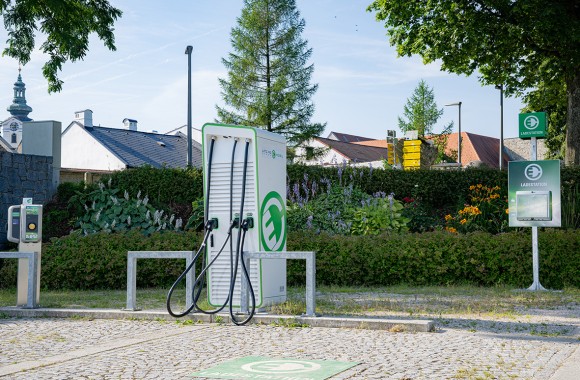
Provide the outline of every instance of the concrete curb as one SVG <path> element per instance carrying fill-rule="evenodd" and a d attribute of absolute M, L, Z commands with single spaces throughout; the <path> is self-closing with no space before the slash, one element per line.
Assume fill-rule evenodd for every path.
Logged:
<path fill-rule="evenodd" d="M 350 328 L 376 330 L 387 330 L 395 332 L 435 332 L 434 322 L 430 320 L 412 320 L 377 318 L 320 317 L 285 316 L 277 315 L 256 314 L 250 322 L 254 324 L 275 324 L 285 326 L 302 326 L 336 328 Z M 47 308 L 27 309 L 15 307 L 0 307 L 0 313 L 10 317 L 47 318 L 83 318 L 106 319 L 133 319 L 174 321 L 179 320 L 171 316 L 165 311 L 130 311 L 107 309 L 51 309 Z M 179 319 L 183 321 L 191 320 L 196 323 L 230 323 L 230 316 L 226 313 L 220 313 L 216 315 L 210 315 L 195 313 Z"/>
<path fill-rule="evenodd" d="M 580 344 L 576 349 L 562 364 L 556 371 L 550 380 L 573 380 L 578 378 L 580 371 Z"/>

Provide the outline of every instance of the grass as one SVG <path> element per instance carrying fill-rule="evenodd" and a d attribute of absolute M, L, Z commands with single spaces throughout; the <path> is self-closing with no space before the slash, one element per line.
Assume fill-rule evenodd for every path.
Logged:
<path fill-rule="evenodd" d="M 576 308 L 580 303 L 580 289 L 569 288 L 559 292 L 530 292 L 502 286 L 487 288 L 464 286 L 414 287 L 402 285 L 386 287 L 333 287 L 323 286 L 317 288 L 317 297 L 316 312 L 326 315 L 370 315 L 380 313 L 401 313 L 411 316 L 429 315 L 442 317 L 453 314 L 474 315 L 508 318 L 514 319 L 529 309 L 553 309 L 565 307 Z M 41 307 L 56 308 L 92 308 L 121 309 L 126 306 L 126 290 L 63 291 L 42 290 L 40 296 Z M 288 301 L 270 308 L 271 313 L 287 315 L 299 315 L 304 313 L 306 309 L 304 297 L 305 289 L 301 287 L 290 287 L 288 293 Z M 137 306 L 144 310 L 165 310 L 167 289 L 137 289 Z M 0 289 L 0 305 L 8 306 L 16 303 L 16 289 Z M 172 306 L 173 310 L 183 310 L 185 306 L 185 289 L 177 289 L 173 297 Z M 201 308 L 210 309 L 205 299 L 205 292 L 202 292 Z"/>

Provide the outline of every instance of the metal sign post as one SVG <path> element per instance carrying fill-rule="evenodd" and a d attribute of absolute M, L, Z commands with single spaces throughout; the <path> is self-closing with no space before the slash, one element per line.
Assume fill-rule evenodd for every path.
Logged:
<path fill-rule="evenodd" d="M 532 243 L 533 265 L 533 284 L 527 289 L 533 291 L 542 290 L 546 290 L 541 284 L 539 278 L 539 255 L 538 232 L 538 226 L 532 226 Z M 537 161 L 537 138 L 532 136 L 531 141 L 531 151 L 530 156 L 532 161 Z"/>
<path fill-rule="evenodd" d="M 545 137 L 546 131 L 546 113 L 536 113 L 520 114 L 520 139 L 530 139 L 531 144 L 530 161 L 509 161 L 508 166 L 509 227 L 532 227 L 533 279 L 533 284 L 527 289 L 531 291 L 546 290 L 541 284 L 539 278 L 539 258 L 538 227 L 561 227 L 561 221 L 560 160 L 537 160 L 537 138 Z"/>

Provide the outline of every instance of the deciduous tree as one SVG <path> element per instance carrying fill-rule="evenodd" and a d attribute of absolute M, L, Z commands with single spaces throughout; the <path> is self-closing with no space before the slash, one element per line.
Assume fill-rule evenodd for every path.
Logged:
<path fill-rule="evenodd" d="M 41 45 L 41 51 L 50 57 L 43 67 L 43 74 L 48 81 L 48 92 L 57 92 L 61 90 L 63 82 L 57 75 L 65 62 L 83 59 L 88 51 L 89 36 L 95 32 L 109 50 L 115 50 L 113 28 L 113 23 L 123 14 L 120 10 L 110 5 L 108 0 L 66 0 L 57 1 L 35 0 L 0 0 L 0 10 L 8 36 L 3 54 L 16 59 L 23 65 L 29 62 L 31 54 L 35 47 L 36 39 L 36 34 L 40 32 L 46 39 Z"/>
<path fill-rule="evenodd" d="M 503 84 L 507 94 L 521 95 L 528 89 L 537 88 L 541 82 L 563 81 L 566 85 L 568 101 L 566 147 L 566 164 L 580 164 L 580 6 L 577 0 L 434 0 L 430 1 L 374 0 L 368 9 L 376 12 L 377 19 L 385 23 L 391 43 L 396 46 L 399 55 L 406 56 L 419 53 L 425 62 L 441 61 L 442 69 L 451 72 L 470 75 L 478 69 L 482 84 L 496 85 Z"/>

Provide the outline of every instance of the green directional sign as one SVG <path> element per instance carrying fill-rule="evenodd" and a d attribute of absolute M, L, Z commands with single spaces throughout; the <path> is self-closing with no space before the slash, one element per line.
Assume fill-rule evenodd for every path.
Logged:
<path fill-rule="evenodd" d="M 561 227 L 560 160 L 543 160 L 541 161 L 509 161 L 508 166 L 508 186 L 509 220 L 509 227 Z"/>
<path fill-rule="evenodd" d="M 191 375 L 197 377 L 223 379 L 250 379 L 273 380 L 286 380 L 290 379 L 295 380 L 305 379 L 316 380 L 323 380 L 342 372 L 358 364 L 355 362 L 345 362 L 325 360 L 286 359 L 251 356 L 225 362 L 212 368 L 200 371 Z"/>
<path fill-rule="evenodd" d="M 536 112 L 532 113 L 527 113 L 519 114 L 519 138 L 524 139 L 528 139 L 533 137 L 540 138 L 545 138 L 547 135 L 547 117 L 546 112 Z"/>

